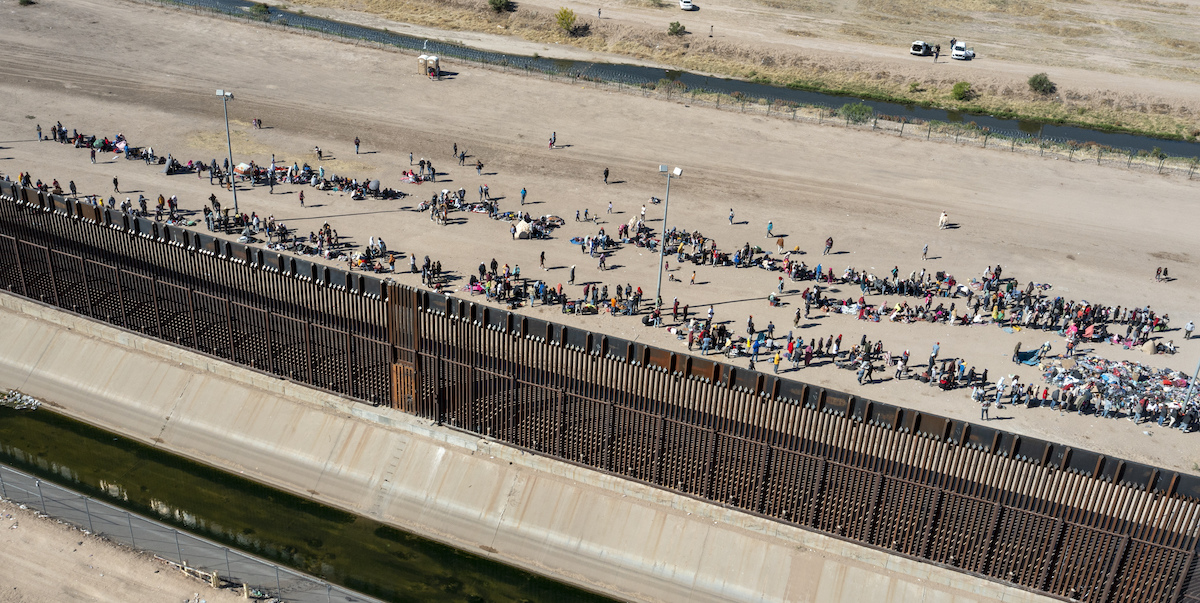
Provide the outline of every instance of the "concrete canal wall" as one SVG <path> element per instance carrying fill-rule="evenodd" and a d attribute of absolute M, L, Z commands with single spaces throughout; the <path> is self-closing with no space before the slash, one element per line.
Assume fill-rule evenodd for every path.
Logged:
<path fill-rule="evenodd" d="M 861 602 L 1051 601 L 1046 597 L 974 576 L 904 558 L 532 454 L 438 426 L 389 409 L 366 406 L 0 292 L 0 388 L 16 388 L 46 401 L 54 410 L 154 446 L 492 558 L 623 599 L 639 601 L 782 601 Z"/>

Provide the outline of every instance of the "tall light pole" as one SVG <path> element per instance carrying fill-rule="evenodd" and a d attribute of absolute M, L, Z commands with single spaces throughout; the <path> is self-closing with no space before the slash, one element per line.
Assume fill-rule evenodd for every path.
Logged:
<path fill-rule="evenodd" d="M 672 176 L 680 177 L 682 172 L 681 168 L 677 167 L 671 172 L 667 165 L 659 165 L 659 172 L 667 175 L 667 183 L 666 194 L 664 200 L 664 212 L 660 244 L 660 257 L 659 261 L 656 298 L 656 307 L 661 307 L 661 293 L 662 275 L 665 259 L 665 249 L 667 245 L 667 221 L 669 209 L 669 197 L 670 185 Z"/>
<path fill-rule="evenodd" d="M 229 175 L 230 184 L 233 196 L 235 215 L 240 215 L 237 198 L 236 189 L 236 185 L 234 181 L 234 171 L 235 165 L 233 160 L 231 142 L 227 103 L 234 98 L 232 92 L 218 89 L 215 94 L 222 98 L 223 102 L 227 135 L 227 142 L 229 162 Z"/>
<path fill-rule="evenodd" d="M 1185 396 L 1183 408 L 1186 411 L 1191 402 L 1194 391 L 1195 393 L 1197 382 L 1197 378 L 1200 377 L 1200 362 L 1198 362 L 1197 366 L 1189 383 Z"/>

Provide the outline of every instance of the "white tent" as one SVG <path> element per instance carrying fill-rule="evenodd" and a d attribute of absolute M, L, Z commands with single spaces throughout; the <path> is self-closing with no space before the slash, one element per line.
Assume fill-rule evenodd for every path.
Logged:
<path fill-rule="evenodd" d="M 523 220 L 519 220 L 516 225 L 516 236 L 520 239 L 527 239 L 531 238 L 532 230 L 532 224 Z"/>

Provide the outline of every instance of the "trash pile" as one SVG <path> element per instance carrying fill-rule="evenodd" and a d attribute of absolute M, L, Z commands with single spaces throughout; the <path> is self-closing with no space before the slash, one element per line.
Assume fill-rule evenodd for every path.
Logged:
<path fill-rule="evenodd" d="M 41 402 L 33 397 L 22 393 L 14 389 L 8 391 L 0 400 L 0 406 L 8 407 L 18 410 L 35 410 L 40 406 Z"/>
<path fill-rule="evenodd" d="M 1165 368 L 1157 369 L 1132 361 L 1118 361 L 1095 357 L 1080 357 L 1075 359 L 1048 358 L 1041 364 L 1044 369 L 1043 379 L 1052 386 L 1056 386 L 1065 391 L 1092 389 L 1102 396 L 1119 404 L 1122 409 L 1130 409 L 1142 398 L 1173 408 L 1182 408 L 1186 412 L 1200 407 L 1200 391 L 1196 392 L 1188 408 L 1183 408 L 1187 402 L 1189 376 L 1182 372 Z"/>

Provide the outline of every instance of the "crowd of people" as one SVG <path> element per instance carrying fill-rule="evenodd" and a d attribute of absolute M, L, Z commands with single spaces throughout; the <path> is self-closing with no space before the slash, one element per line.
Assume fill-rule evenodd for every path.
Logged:
<path fill-rule="evenodd" d="M 1127 348 L 1174 352 L 1174 341 L 1159 342 L 1157 333 L 1170 329 L 1170 317 L 1146 307 L 1109 306 L 1049 295 L 1050 285 L 1028 281 L 1024 288 L 997 265 L 964 282 L 949 273 L 923 269 L 902 276 L 897 265 L 881 276 L 849 265 L 839 273 L 823 259 L 832 253 L 833 237 L 826 239 L 821 262 L 809 267 L 800 248 L 788 249 L 769 221 L 765 234 L 774 240 L 774 251 L 749 243 L 725 250 L 697 230 L 651 228 L 643 205 L 640 213 L 617 225 L 614 237 L 604 229 L 570 239 L 605 272 L 608 258 L 628 246 L 655 251 L 662 245 L 668 279 L 680 281 L 674 273 L 691 269 L 691 285 L 696 285 L 696 266 L 763 269 L 771 291 L 764 296 L 769 308 L 779 308 L 788 294 L 798 295 L 791 330 L 777 334 L 773 321 L 760 330 L 749 316 L 745 336 L 728 329 L 729 321 L 715 322 L 715 308 L 697 314 L 677 298 L 670 304 L 645 300 L 641 286 L 584 282 L 579 294 L 544 279 L 523 277 L 519 266 L 500 265 L 496 259 L 482 263 L 461 289 L 513 308 L 536 303 L 559 306 L 564 313 L 635 316 L 650 328 L 667 327 L 690 350 L 744 359 L 752 369 L 766 360 L 776 372 L 828 365 L 855 372 L 860 384 L 876 383 L 888 372 L 894 380 L 910 380 L 948 391 L 967 387 L 985 419 L 988 410 L 1005 404 L 1142 419 L 1149 416 L 1187 431 L 1194 424 L 1197 406 L 1178 399 L 1176 384 L 1151 392 L 1102 371 L 1081 382 L 1062 362 L 1101 362 L 1076 354 L 1080 342 L 1105 342 Z M 1008 330 L 1041 330 L 1062 336 L 1066 350 L 1060 358 L 1050 359 L 1050 342 L 1034 350 L 1013 350 L 1012 361 L 1033 365 L 1060 362 L 1044 372 L 1047 383 L 1040 388 L 1010 375 L 991 381 L 987 367 L 977 368 L 962 358 L 939 358 L 940 344 L 935 344 L 927 361 L 914 364 L 908 350 L 890 350 L 863 335 L 858 342 L 843 347 L 842 334 L 804 338 L 801 323 L 815 312 L 873 322 L 991 325 Z M 49 139 L 104 153 L 114 152 L 167 165 L 167 171 L 209 172 L 210 182 L 229 188 L 231 176 L 272 187 L 283 183 L 351 194 L 352 198 L 404 196 L 403 192 L 380 188 L 377 180 L 342 177 L 305 164 L 229 166 L 229 162 L 178 162 L 169 155 L 159 162 L 152 149 L 134 147 L 121 135 L 99 138 L 72 132 L 55 123 Z M 335 258 L 344 255 L 352 269 L 395 274 L 398 254 L 374 236 L 360 250 L 343 244 L 330 223 L 306 236 L 273 219 L 223 209 L 214 194 L 203 209 L 205 225 L 212 231 L 241 232 L 244 241 L 265 232 L 268 245 L 277 250 Z M 468 200 L 465 188 L 435 192 L 415 209 L 430 212 L 430 220 L 445 225 L 452 211 L 480 213 L 507 223 L 511 238 L 546 239 L 564 222 L 556 216 L 533 217 L 522 210 L 503 212 L 486 185 L 479 185 L 479 200 Z M 441 263 L 426 256 L 419 268 L 414 252 L 409 255 L 409 272 L 420 272 L 422 284 L 441 291 L 448 284 Z M 424 158 L 401 176 L 405 182 L 436 182 L 437 170 Z M 177 198 L 158 196 L 156 219 L 181 220 Z M 128 197 L 120 209 L 148 216 L 148 200 L 140 195 L 136 203 Z M 21 182 L 48 191 L 63 192 L 58 182 L 43 183 L 21 173 Z M 587 210 L 576 212 L 576 222 L 598 222 L 598 216 Z M 454 144 L 455 159 L 465 166 L 465 153 Z M 576 269 L 570 266 L 566 285 L 575 286 Z M 1167 383 L 1186 382 L 1186 375 L 1172 374 Z M 846 285 L 859 288 L 857 297 L 844 295 Z M 74 182 L 67 186 L 76 197 Z M 540 267 L 546 271 L 544 251 Z M 944 212 L 938 226 L 945 228 Z M 1129 374 L 1147 374 L 1142 368 Z"/>

